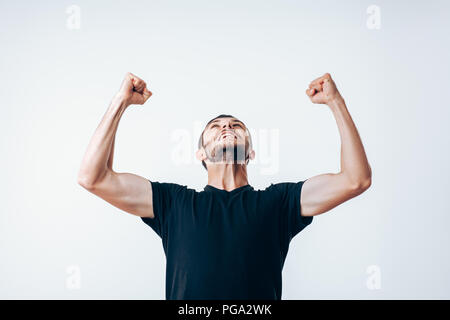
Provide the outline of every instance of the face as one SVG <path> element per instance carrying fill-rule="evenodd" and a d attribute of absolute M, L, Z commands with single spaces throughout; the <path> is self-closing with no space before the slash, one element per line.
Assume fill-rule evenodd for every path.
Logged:
<path fill-rule="evenodd" d="M 228 117 L 216 119 L 206 127 L 203 133 L 203 145 L 206 157 L 210 162 L 221 163 L 245 163 L 245 162 L 249 155 L 250 148 L 250 140 L 247 128 L 245 126 L 242 122 L 235 118 Z"/>

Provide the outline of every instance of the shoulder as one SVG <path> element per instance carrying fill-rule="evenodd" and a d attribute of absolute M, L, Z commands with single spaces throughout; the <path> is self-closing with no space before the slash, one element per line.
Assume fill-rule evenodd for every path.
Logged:
<path fill-rule="evenodd" d="M 187 185 L 176 183 L 170 182 L 154 181 L 148 180 L 151 184 L 153 193 L 154 192 L 168 194 L 178 195 L 181 194 L 188 192 L 195 192 L 195 190 L 191 188 L 190 189 Z"/>
<path fill-rule="evenodd" d="M 276 193 L 281 193 L 288 192 L 294 189 L 301 189 L 302 185 L 303 185 L 304 181 L 299 181 L 295 182 L 288 182 L 272 183 L 262 191 Z"/>
<path fill-rule="evenodd" d="M 157 181 L 149 180 L 149 181 L 152 185 L 152 186 L 154 185 L 158 187 L 165 188 L 183 188 L 187 187 L 186 185 L 170 182 Z"/>

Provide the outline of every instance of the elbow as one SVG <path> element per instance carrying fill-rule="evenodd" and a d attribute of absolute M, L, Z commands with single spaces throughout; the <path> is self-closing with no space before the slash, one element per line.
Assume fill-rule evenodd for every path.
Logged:
<path fill-rule="evenodd" d="M 371 177 L 370 177 L 366 179 L 361 181 L 353 186 L 352 191 L 353 191 L 359 194 L 367 190 L 371 185 Z"/>
<path fill-rule="evenodd" d="M 368 165 L 369 170 L 368 175 L 363 181 L 360 185 L 360 188 L 361 186 L 363 190 L 367 190 L 371 185 L 372 177 L 372 171 L 370 165 Z"/>
<path fill-rule="evenodd" d="M 349 183 L 350 187 L 350 190 L 354 193 L 360 194 L 361 193 L 368 189 L 371 185 L 372 181 L 372 171 L 369 164 L 368 168 L 369 168 L 367 172 L 365 174 L 353 179 L 348 178 Z M 352 181 L 351 183 L 349 182 Z"/>
<path fill-rule="evenodd" d="M 362 183 L 361 182 L 360 188 L 365 191 L 366 190 L 371 186 L 371 177 L 370 177 L 367 179 Z"/>
<path fill-rule="evenodd" d="M 87 179 L 86 177 L 80 176 L 77 179 L 77 183 L 85 189 L 90 190 L 92 190 L 94 186 L 94 185 L 91 179 Z"/>
<path fill-rule="evenodd" d="M 88 190 L 91 191 L 98 187 L 102 180 L 104 180 L 105 176 L 112 171 L 106 170 L 104 170 L 101 174 L 97 175 L 89 174 L 83 174 L 79 173 L 78 176 L 77 181 L 79 185 Z"/>

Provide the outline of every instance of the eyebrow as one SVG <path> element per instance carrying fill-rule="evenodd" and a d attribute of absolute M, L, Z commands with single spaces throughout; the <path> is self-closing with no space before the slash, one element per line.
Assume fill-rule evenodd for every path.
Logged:
<path fill-rule="evenodd" d="M 245 127 L 244 123 L 239 120 L 235 119 L 233 119 L 232 122 L 235 123 L 239 123 L 244 127 Z M 208 125 L 209 129 L 214 123 L 220 122 L 220 119 L 216 119 L 218 120 L 215 120 Z"/>

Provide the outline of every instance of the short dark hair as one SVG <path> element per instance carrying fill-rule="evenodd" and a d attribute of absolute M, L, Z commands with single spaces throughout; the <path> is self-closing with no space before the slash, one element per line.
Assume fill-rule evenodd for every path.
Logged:
<path fill-rule="evenodd" d="M 198 145 L 198 149 L 199 149 L 203 147 L 203 135 L 204 131 L 209 124 L 213 121 L 220 118 L 233 118 L 237 119 L 237 118 L 231 115 L 222 114 L 212 119 L 206 124 L 205 128 L 202 132 L 199 139 Z M 205 162 L 202 159 L 202 164 L 205 169 L 208 170 Z M 250 135 L 250 133 L 249 131 L 249 137 Z M 250 141 L 251 141 L 251 137 L 250 137 Z"/>

